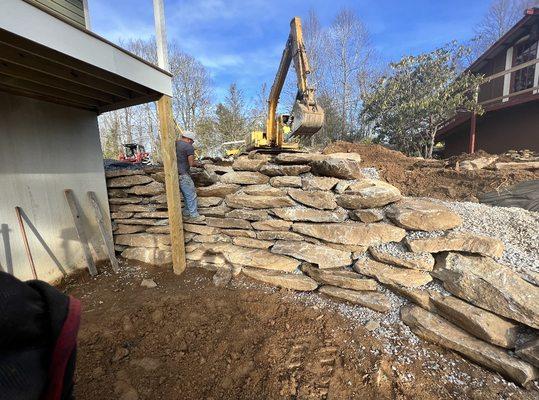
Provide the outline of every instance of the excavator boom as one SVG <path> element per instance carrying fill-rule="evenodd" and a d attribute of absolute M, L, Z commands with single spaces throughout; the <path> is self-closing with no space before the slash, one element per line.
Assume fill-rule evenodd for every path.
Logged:
<path fill-rule="evenodd" d="M 268 104 L 268 112 L 266 124 L 266 136 L 269 143 L 274 147 L 282 147 L 284 140 L 282 129 L 279 129 L 276 112 L 278 103 L 291 62 L 293 61 L 296 73 L 298 90 L 290 118 L 291 122 L 291 128 L 289 136 L 309 137 L 320 130 L 324 122 L 324 111 L 317 103 L 314 96 L 314 88 L 309 87 L 307 77 L 310 72 L 309 65 L 303 40 L 301 22 L 299 17 L 294 17 L 290 22 L 291 29 L 270 94 Z"/>

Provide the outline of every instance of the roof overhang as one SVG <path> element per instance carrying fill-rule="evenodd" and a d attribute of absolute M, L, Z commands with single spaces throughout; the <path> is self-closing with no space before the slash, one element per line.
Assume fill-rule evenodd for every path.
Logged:
<path fill-rule="evenodd" d="M 520 20 L 480 56 L 466 69 L 475 73 L 485 66 L 488 61 L 494 58 L 511 46 L 521 37 L 529 32 L 531 26 L 539 22 L 539 8 L 535 7 L 526 10 L 523 18 Z"/>
<path fill-rule="evenodd" d="M 89 109 L 99 113 L 156 100 L 163 95 L 172 96 L 171 74 L 145 61 L 87 30 L 80 28 L 44 11 L 40 8 L 20 0 L 1 0 L 0 5 L 0 91 L 4 91 L 79 108 Z"/>

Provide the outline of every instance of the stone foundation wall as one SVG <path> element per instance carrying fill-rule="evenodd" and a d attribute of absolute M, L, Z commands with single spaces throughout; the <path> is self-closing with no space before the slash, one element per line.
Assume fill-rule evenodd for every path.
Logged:
<path fill-rule="evenodd" d="M 187 265 L 218 271 L 216 277 L 225 281 L 240 273 L 268 284 L 301 291 L 317 290 L 321 293 L 384 313 L 390 310 L 392 304 L 383 292 L 388 289 L 409 300 L 410 304 L 401 309 L 401 318 L 417 335 L 453 350 L 523 385 L 539 377 L 538 369 L 539 287 L 525 280 L 508 267 L 497 262 L 504 252 L 504 244 L 497 239 L 454 231 L 463 222 L 460 216 L 439 203 L 425 199 L 403 198 L 397 188 L 377 179 L 366 178 L 357 154 L 342 153 L 329 155 L 298 153 L 270 155 L 252 153 L 226 165 L 207 162 L 204 167 L 193 171 L 199 198 L 199 211 L 207 220 L 196 224 L 184 223 Z M 109 192 L 116 247 L 123 257 L 157 265 L 169 264 L 171 260 L 162 170 L 148 169 L 129 172 L 123 170 L 107 172 Z"/>

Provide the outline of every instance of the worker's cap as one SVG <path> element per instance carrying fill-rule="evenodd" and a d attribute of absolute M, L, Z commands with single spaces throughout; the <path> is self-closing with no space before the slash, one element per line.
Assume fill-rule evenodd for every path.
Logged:
<path fill-rule="evenodd" d="M 193 132 L 189 131 L 185 131 L 182 133 L 182 137 L 190 139 L 194 141 L 196 140 L 196 134 Z"/>

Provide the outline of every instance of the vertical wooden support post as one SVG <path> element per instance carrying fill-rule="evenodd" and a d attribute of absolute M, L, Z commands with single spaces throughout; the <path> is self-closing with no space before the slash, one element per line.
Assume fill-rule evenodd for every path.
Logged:
<path fill-rule="evenodd" d="M 181 274 L 186 268 L 183 226 L 179 185 L 179 180 L 176 157 L 175 140 L 175 134 L 172 116 L 171 98 L 167 96 L 163 96 L 157 103 L 160 129 L 161 147 L 161 151 L 164 168 L 170 232 L 171 238 L 173 269 L 176 274 Z"/>
<path fill-rule="evenodd" d="M 176 274 L 182 274 L 186 266 L 184 237 L 179 183 L 175 146 L 175 141 L 176 137 L 174 127 L 172 109 L 172 101 L 171 97 L 164 95 L 157 103 L 161 144 L 161 151 L 164 168 L 170 232 L 172 253 L 173 269 Z M 153 0 L 158 62 L 158 66 L 168 71 L 169 67 L 165 20 L 163 0 Z"/>
<path fill-rule="evenodd" d="M 476 130 L 477 116 L 475 111 L 473 111 L 471 117 L 470 123 L 469 144 L 468 152 L 471 154 L 475 153 L 476 132 Z"/>

